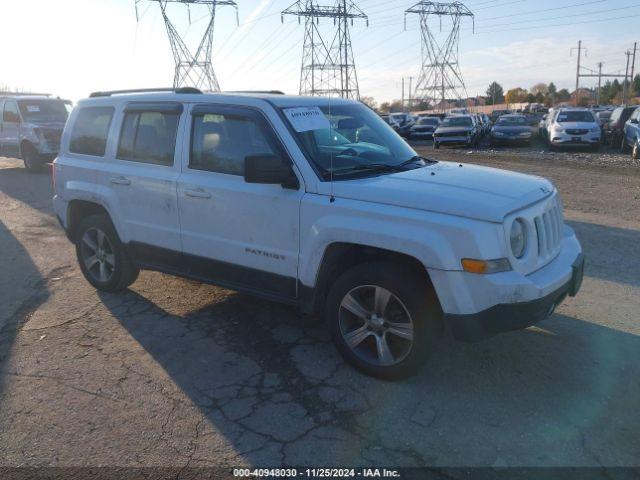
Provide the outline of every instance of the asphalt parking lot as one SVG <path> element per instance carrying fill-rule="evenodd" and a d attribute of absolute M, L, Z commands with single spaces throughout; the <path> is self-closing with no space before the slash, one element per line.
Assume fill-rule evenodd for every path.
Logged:
<path fill-rule="evenodd" d="M 546 153 L 538 146 L 522 149 L 430 149 L 428 141 L 418 143 L 419 151 L 434 158 L 485 164 L 550 177 L 563 193 L 566 217 L 577 232 L 589 259 L 581 295 L 567 300 L 552 317 L 534 327 L 470 345 L 444 339 L 427 366 L 413 379 L 389 383 L 364 376 L 342 363 L 321 324 L 286 307 L 159 273 L 144 272 L 125 294 L 99 294 L 82 278 L 73 249 L 52 214 L 49 174 L 28 175 L 19 161 L 0 158 L 0 459 L 1 465 L 60 466 L 273 466 L 277 465 L 500 466 L 639 466 L 640 459 L 640 172 L 614 151 Z"/>

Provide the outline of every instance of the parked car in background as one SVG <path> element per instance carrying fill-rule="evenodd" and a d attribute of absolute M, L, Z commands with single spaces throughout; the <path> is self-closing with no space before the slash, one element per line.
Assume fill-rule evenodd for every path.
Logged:
<path fill-rule="evenodd" d="M 590 110 L 578 108 L 565 108 L 558 110 L 548 128 L 549 142 L 550 148 L 569 147 L 589 147 L 595 151 L 600 147 L 601 131 L 599 124 L 594 115 Z"/>
<path fill-rule="evenodd" d="M 451 115 L 446 117 L 440 124 L 433 135 L 433 146 L 436 150 L 442 145 L 459 145 L 472 146 L 477 145 L 480 138 L 480 128 L 473 116 L 468 115 Z"/>
<path fill-rule="evenodd" d="M 511 113 L 511 111 L 507 110 L 493 110 L 490 115 L 490 117 L 491 123 L 495 123 L 498 119 L 500 116 L 505 115 Z"/>
<path fill-rule="evenodd" d="M 440 124 L 440 120 L 436 117 L 420 117 L 417 121 L 411 128 L 409 134 L 409 138 L 413 139 L 424 138 L 433 138 L 433 134 L 436 129 Z"/>
<path fill-rule="evenodd" d="M 613 110 L 610 117 L 603 127 L 603 144 L 618 148 L 621 144 L 623 129 L 627 121 L 638 107 L 639 106 L 620 106 Z"/>
<path fill-rule="evenodd" d="M 415 124 L 415 120 L 410 114 L 402 112 L 396 113 L 390 113 L 390 118 L 398 124 L 397 133 L 404 137 L 408 137 L 412 126 Z"/>
<path fill-rule="evenodd" d="M 630 117 L 626 122 L 623 128 L 620 148 L 623 153 L 630 149 L 631 151 L 633 160 L 640 161 L 640 108 L 636 108 Z"/>
<path fill-rule="evenodd" d="M 22 159 L 26 169 L 30 172 L 40 171 L 44 164 L 53 160 L 58 153 L 62 132 L 70 110 L 71 102 L 46 95 L 34 95 L 17 94 L 0 96 L 0 110 L 3 114 L 0 118 L 0 156 L 12 157 Z"/>
<path fill-rule="evenodd" d="M 491 145 L 510 144 L 531 145 L 532 137 L 532 127 L 528 124 L 526 116 L 515 114 L 502 115 L 493 126 L 490 133 L 490 141 Z"/>
<path fill-rule="evenodd" d="M 577 295 L 583 279 L 584 255 L 574 232 L 563 220 L 561 200 L 554 184 L 542 178 L 480 166 L 436 161 L 421 157 L 368 107 L 353 100 L 263 94 L 202 94 L 193 88 L 168 93 L 102 92 L 79 102 L 64 130 L 61 151 L 54 163 L 54 212 L 76 250 L 78 264 L 86 280 L 98 290 L 116 293 L 134 283 L 141 269 L 158 270 L 293 305 L 305 313 L 323 316 L 334 344 L 346 360 L 369 375 L 393 379 L 416 372 L 446 331 L 458 339 L 476 340 L 504 331 L 524 328 L 549 317 L 567 296 Z M 454 123 L 471 124 L 470 116 L 459 116 Z M 367 141 L 359 141 L 361 131 L 367 131 Z"/>
<path fill-rule="evenodd" d="M 602 129 L 612 115 L 612 111 L 610 110 L 602 110 L 604 111 L 597 112 L 596 117 L 601 128 Z"/>

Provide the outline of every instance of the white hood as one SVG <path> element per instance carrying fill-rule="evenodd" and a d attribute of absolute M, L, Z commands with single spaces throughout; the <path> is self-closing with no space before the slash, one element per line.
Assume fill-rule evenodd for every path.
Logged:
<path fill-rule="evenodd" d="M 434 165 L 402 172 L 361 179 L 334 181 L 333 190 L 335 198 L 351 199 L 425 210 L 494 222 L 501 223 L 507 214 L 536 202 L 549 195 L 554 191 L 553 185 L 544 178 L 492 168 L 473 165 L 448 162 L 440 162 Z"/>

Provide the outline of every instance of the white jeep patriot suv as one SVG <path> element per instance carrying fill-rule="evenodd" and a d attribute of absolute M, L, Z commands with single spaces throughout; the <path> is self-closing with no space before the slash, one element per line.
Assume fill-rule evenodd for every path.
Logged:
<path fill-rule="evenodd" d="M 389 378 L 410 374 L 424 360 L 439 336 L 448 328 L 457 339 L 474 340 L 506 330 L 525 328 L 549 316 L 567 295 L 575 296 L 582 282 L 584 258 L 574 232 L 563 222 L 561 201 L 555 187 L 545 179 L 488 168 L 422 158 L 371 109 L 355 101 L 261 93 L 203 94 L 192 88 L 161 92 L 99 92 L 77 104 L 63 132 L 60 154 L 54 163 L 55 211 L 70 240 L 75 243 L 79 264 L 89 283 L 106 292 L 124 289 L 135 280 L 141 268 L 157 270 L 296 305 L 304 312 L 323 314 L 337 347 L 347 361 L 369 374 Z"/>

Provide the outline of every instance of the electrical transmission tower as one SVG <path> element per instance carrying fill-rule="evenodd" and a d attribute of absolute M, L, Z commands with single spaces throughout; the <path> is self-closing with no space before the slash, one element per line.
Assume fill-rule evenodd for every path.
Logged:
<path fill-rule="evenodd" d="M 364 19 L 368 23 L 368 18 L 351 0 L 336 0 L 333 5 L 319 5 L 316 0 L 299 0 L 283 11 L 281 15 L 293 15 L 305 19 L 305 27 L 300 84 L 300 95 L 339 96 L 344 98 L 359 99 L 359 91 L 356 71 L 349 29 L 349 23 L 353 24 L 354 19 Z M 333 18 L 334 29 L 329 43 L 321 33 L 319 26 L 320 18 Z"/>
<path fill-rule="evenodd" d="M 443 109 L 447 99 L 459 100 L 468 98 L 466 89 L 458 63 L 459 47 L 459 31 L 462 17 L 470 17 L 474 23 L 474 14 L 460 2 L 441 3 L 422 0 L 405 11 L 405 27 L 407 14 L 417 14 L 420 18 L 421 35 L 422 39 L 421 46 L 422 57 L 421 64 L 421 69 L 415 88 L 414 99 L 423 101 L 435 107 L 438 101 Z M 442 32 L 443 17 L 451 17 L 451 27 L 446 38 L 442 43 L 437 40 L 430 23 L 434 16 L 438 19 L 440 32 Z"/>
<path fill-rule="evenodd" d="M 212 64 L 212 51 L 214 27 L 217 6 L 233 6 L 236 10 L 236 17 L 237 23 L 237 3 L 232 0 L 135 0 L 136 10 L 136 15 L 138 19 L 138 3 L 145 1 L 155 2 L 159 5 L 165 25 L 174 59 L 175 67 L 173 86 L 176 88 L 186 86 L 194 87 L 206 91 L 219 91 L 220 89 Z M 186 43 L 176 29 L 167 9 L 168 4 L 181 4 L 186 6 L 191 22 L 191 8 L 195 5 L 206 7 L 207 14 L 203 17 L 207 22 L 204 33 L 194 53 L 187 47 Z"/>

